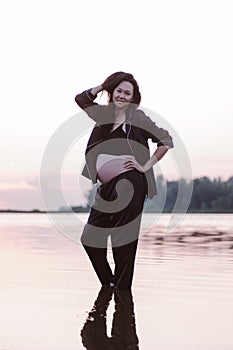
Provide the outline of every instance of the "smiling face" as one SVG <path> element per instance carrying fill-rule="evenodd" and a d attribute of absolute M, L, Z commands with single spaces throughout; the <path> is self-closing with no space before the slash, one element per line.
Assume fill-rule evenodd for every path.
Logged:
<path fill-rule="evenodd" d="M 122 81 L 113 91 L 112 100 L 114 104 L 117 109 L 122 109 L 126 110 L 131 102 L 132 102 L 134 93 L 134 87 L 130 82 L 126 81 Z"/>

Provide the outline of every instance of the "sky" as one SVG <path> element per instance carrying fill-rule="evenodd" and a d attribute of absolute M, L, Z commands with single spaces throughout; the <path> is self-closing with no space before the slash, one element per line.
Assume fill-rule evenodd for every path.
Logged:
<path fill-rule="evenodd" d="M 211 179 L 219 177 L 225 180 L 233 174 L 232 165 L 233 97 L 233 2 L 229 0 L 197 0 L 123 1 L 111 2 L 103 0 L 97 1 L 24 1 L 18 2 L 14 0 L 2 4 L 0 13 L 1 45 L 1 118 L 0 143 L 1 149 L 0 170 L 0 209 L 43 209 L 40 191 L 40 173 L 41 163 L 47 144 L 58 128 L 75 115 L 84 123 L 85 116 L 80 116 L 80 110 L 74 101 L 75 95 L 83 90 L 100 84 L 109 75 L 118 70 L 132 73 L 138 81 L 142 95 L 141 106 L 156 113 L 165 120 L 181 139 L 188 154 L 192 168 L 192 178 L 208 175 Z M 83 202 L 77 190 L 77 164 L 83 161 L 83 155 L 89 130 L 71 149 L 63 165 L 62 185 L 71 206 Z M 171 161 L 171 156 L 166 156 L 161 162 L 162 172 L 167 180 L 177 179 L 178 175 Z M 57 208 L 63 204 L 57 203 Z"/>

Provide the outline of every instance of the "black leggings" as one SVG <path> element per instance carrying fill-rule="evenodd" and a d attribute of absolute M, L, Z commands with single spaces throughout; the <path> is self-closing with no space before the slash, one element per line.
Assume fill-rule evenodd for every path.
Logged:
<path fill-rule="evenodd" d="M 145 174 L 141 173 L 136 170 L 132 170 L 119 175 L 107 183 L 102 185 L 98 188 L 94 205 L 91 209 L 87 224 L 85 225 L 81 239 L 81 241 L 90 259 L 96 273 L 102 285 L 109 285 L 112 281 L 117 288 L 131 288 L 134 269 L 134 265 L 138 241 L 142 212 L 147 190 L 147 183 Z M 117 183 L 121 191 L 121 195 L 123 202 L 127 200 L 129 203 L 122 209 L 118 210 L 110 207 L 114 201 L 121 199 L 117 195 L 116 189 Z M 113 274 L 107 259 L 107 243 L 109 235 L 111 239 L 115 269 Z M 118 182 L 121 180 L 128 180 L 132 186 L 132 199 L 130 200 L 130 192 L 127 182 Z M 101 207 L 101 198 L 107 202 Z M 121 200 L 117 203 L 121 204 Z M 103 211 L 103 208 L 108 209 Z"/>

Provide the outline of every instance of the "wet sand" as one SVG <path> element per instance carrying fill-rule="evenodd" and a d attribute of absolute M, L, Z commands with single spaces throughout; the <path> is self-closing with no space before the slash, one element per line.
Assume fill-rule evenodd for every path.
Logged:
<path fill-rule="evenodd" d="M 58 232 L 44 214 L 8 214 L 0 216 L 0 271 L 1 277 L 0 300 L 0 350 L 78 350 L 85 349 L 84 344 L 89 349 L 120 349 L 125 348 L 145 350 L 151 349 L 176 350 L 231 350 L 233 346 L 233 275 L 232 271 L 233 255 L 233 215 L 188 215 L 175 232 L 165 233 L 167 219 L 166 215 L 143 235 L 139 243 L 132 293 L 117 293 L 111 290 L 102 291 L 98 281 L 81 246 L 68 239 Z M 145 221 L 152 220 L 151 214 L 146 214 Z M 63 220 L 69 220 L 68 213 Z M 113 260 L 109 251 L 109 260 Z"/>

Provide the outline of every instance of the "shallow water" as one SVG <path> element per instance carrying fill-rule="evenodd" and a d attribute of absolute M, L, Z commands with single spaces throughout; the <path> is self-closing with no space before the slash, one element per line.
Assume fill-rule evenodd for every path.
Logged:
<path fill-rule="evenodd" d="M 142 232 L 138 250 L 132 293 L 132 298 L 128 295 L 113 295 L 108 308 L 108 297 L 105 292 L 101 294 L 99 303 L 89 317 L 91 321 L 85 322 L 101 289 L 82 247 L 58 232 L 45 214 L 0 214 L 0 271 L 1 277 L 0 300 L 0 350 L 7 350 L 74 350 L 85 349 L 82 342 L 89 344 L 89 349 L 121 349 L 118 340 L 124 341 L 125 350 L 130 342 L 132 349 L 146 350 L 150 349 L 169 350 L 233 350 L 233 275 L 232 271 L 233 255 L 233 214 L 188 214 L 177 228 L 170 233 L 166 232 L 171 215 L 165 214 L 155 220 L 155 214 L 144 214 Z M 86 214 L 80 214 L 79 224 L 75 226 L 70 219 L 70 214 L 57 214 L 62 223 L 73 228 L 69 232 L 72 239 L 76 240 L 86 219 Z M 104 334 L 105 320 L 98 312 L 98 305 L 107 307 L 107 334 Z M 112 321 L 114 337 L 111 337 Z M 109 251 L 109 260 L 113 260 Z"/>

